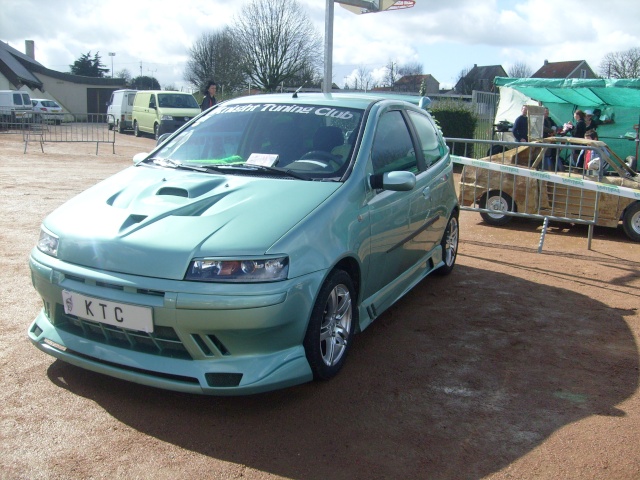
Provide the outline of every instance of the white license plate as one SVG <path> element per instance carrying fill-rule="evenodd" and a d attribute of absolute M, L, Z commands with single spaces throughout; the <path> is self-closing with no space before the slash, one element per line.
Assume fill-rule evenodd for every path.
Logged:
<path fill-rule="evenodd" d="M 62 294 L 64 309 L 65 313 L 75 315 L 81 318 L 116 326 L 127 329 L 142 331 L 150 333 L 153 332 L 152 310 L 150 307 L 146 307 L 110 301 L 87 296 L 65 290 L 63 290 Z"/>

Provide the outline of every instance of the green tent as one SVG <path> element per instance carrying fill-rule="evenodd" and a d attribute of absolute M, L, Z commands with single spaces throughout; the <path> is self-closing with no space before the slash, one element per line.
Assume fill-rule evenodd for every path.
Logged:
<path fill-rule="evenodd" d="M 569 121 L 574 123 L 573 113 L 576 109 L 587 110 L 601 109 L 602 114 L 601 118 L 611 123 L 601 124 L 597 130 L 600 139 L 608 144 L 615 153 L 623 159 L 630 155 L 636 155 L 638 146 L 637 133 L 633 126 L 640 124 L 640 79 L 548 79 L 495 77 L 495 85 L 500 88 L 500 102 L 496 118 L 496 123 L 502 120 L 513 122 L 519 114 L 522 104 L 542 104 L 549 109 L 551 118 L 560 126 Z"/>

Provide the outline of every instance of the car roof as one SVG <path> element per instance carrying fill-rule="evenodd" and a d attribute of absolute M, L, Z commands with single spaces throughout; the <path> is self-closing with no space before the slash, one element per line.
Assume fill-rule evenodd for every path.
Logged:
<path fill-rule="evenodd" d="M 409 103 L 417 106 L 422 97 L 413 95 L 381 94 L 368 92 L 366 93 L 352 92 L 346 93 L 319 93 L 299 92 L 296 94 L 290 93 L 268 94 L 263 94 L 240 97 L 229 100 L 230 103 L 284 103 L 288 104 L 295 103 L 301 105 L 328 105 L 365 109 L 373 104 L 383 100 L 392 100 Z"/>

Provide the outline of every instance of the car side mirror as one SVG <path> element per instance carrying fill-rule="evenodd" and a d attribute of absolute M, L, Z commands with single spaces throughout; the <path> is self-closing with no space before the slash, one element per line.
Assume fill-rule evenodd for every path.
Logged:
<path fill-rule="evenodd" d="M 144 160 L 149 154 L 145 152 L 140 152 L 142 153 L 138 153 L 133 156 L 133 163 L 134 165 Z"/>
<path fill-rule="evenodd" d="M 416 181 L 416 177 L 412 172 L 402 171 L 394 171 L 381 174 L 372 174 L 369 178 L 371 188 L 394 191 L 410 191 L 415 187 Z"/>

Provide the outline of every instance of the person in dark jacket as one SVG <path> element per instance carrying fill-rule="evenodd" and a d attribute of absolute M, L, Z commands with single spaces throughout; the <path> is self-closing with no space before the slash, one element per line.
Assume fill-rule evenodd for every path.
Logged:
<path fill-rule="evenodd" d="M 215 96 L 216 91 L 217 87 L 215 81 L 209 81 L 204 91 L 204 97 L 200 105 L 201 111 L 204 111 L 215 105 L 217 102 Z"/>
<path fill-rule="evenodd" d="M 512 132 L 516 142 L 528 142 L 528 120 L 527 115 L 528 109 L 527 105 L 523 105 L 521 109 L 521 115 L 516 118 L 513 125 Z"/>
<path fill-rule="evenodd" d="M 586 131 L 587 131 L 585 119 L 586 116 L 584 111 L 579 109 L 574 112 L 574 118 L 576 123 L 572 130 L 572 137 L 577 138 L 584 138 Z"/>

